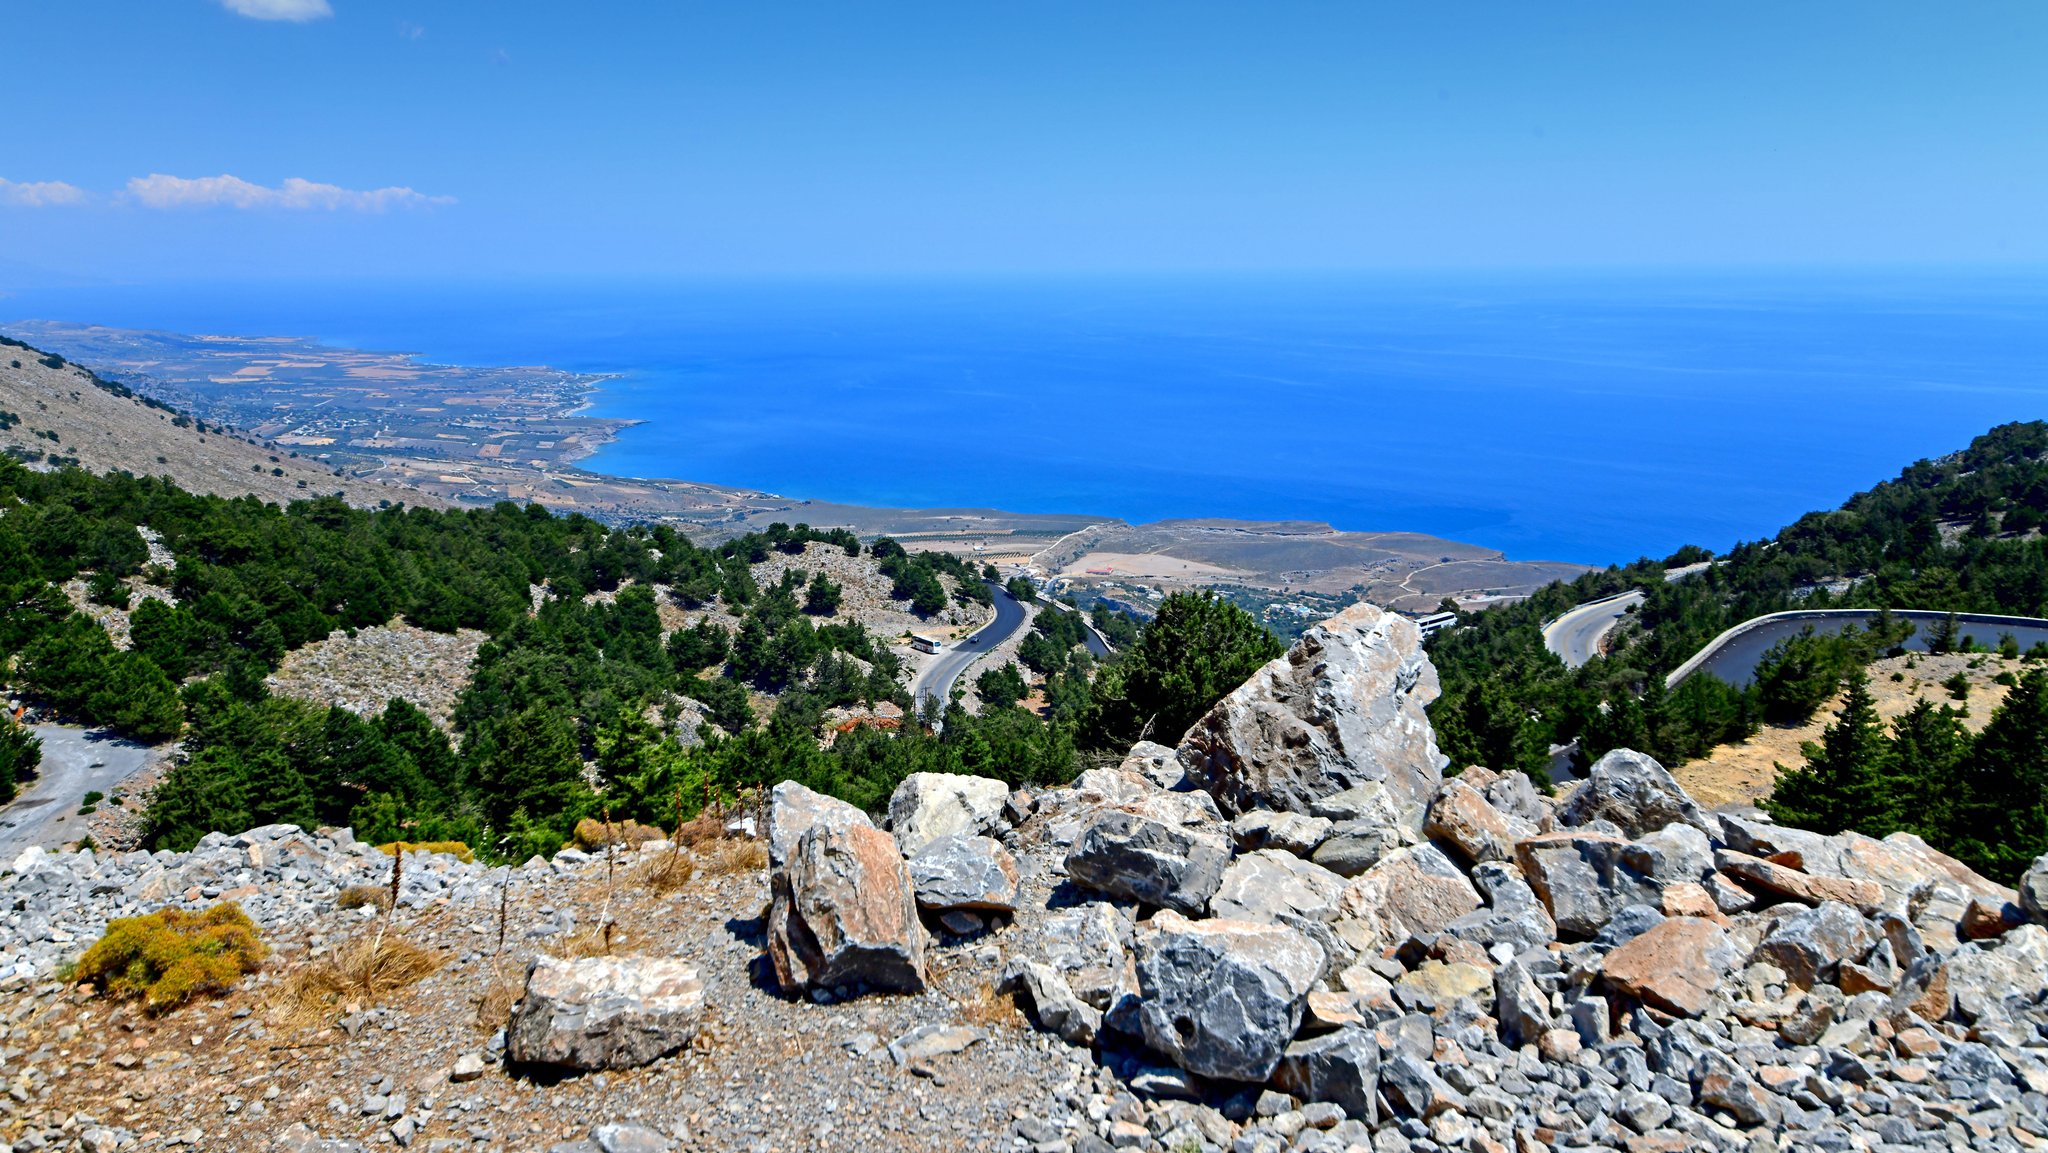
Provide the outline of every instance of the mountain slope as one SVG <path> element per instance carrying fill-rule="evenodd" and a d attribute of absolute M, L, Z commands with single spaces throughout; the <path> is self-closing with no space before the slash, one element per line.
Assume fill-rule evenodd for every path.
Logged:
<path fill-rule="evenodd" d="M 121 470 L 137 475 L 168 476 L 186 490 L 228 497 L 247 495 L 278 503 L 337 492 L 353 505 L 373 506 L 383 501 L 440 506 L 446 502 L 421 492 L 339 476 L 317 462 L 259 444 L 233 431 L 206 425 L 56 356 L 0 335 L 0 451 L 27 461 L 34 467 L 73 462 L 96 473 Z"/>

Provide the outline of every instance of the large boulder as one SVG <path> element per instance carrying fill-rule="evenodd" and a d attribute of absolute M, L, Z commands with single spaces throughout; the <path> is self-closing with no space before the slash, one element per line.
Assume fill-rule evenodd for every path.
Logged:
<path fill-rule="evenodd" d="M 1714 848 L 1707 835 L 1687 824 L 1675 823 L 1633 840 L 1623 852 L 1622 863 L 1638 875 L 1661 886 L 1703 883 L 1715 870 Z"/>
<path fill-rule="evenodd" d="M 1342 876 L 1353 877 L 1361 875 L 1394 849 L 1414 842 L 1415 838 L 1400 826 L 1378 824 L 1370 821 L 1356 820 L 1337 823 L 1329 836 L 1320 843 L 1310 856 L 1318 864 Z"/>
<path fill-rule="evenodd" d="M 1947 958 L 1942 966 L 1956 1015 L 1970 1022 L 1991 1013 L 2011 997 L 2026 1002 L 2037 1002 L 2048 988 L 2048 928 L 2030 924 L 2015 928 L 1994 942 L 1968 942 Z"/>
<path fill-rule="evenodd" d="M 640 1066 L 680 1050 L 693 1036 L 703 1009 L 704 989 L 696 969 L 677 959 L 648 957 L 596 957 L 565 960 L 541 955 L 528 968 L 523 996 L 507 1027 L 507 1055 L 511 1062 L 585 1070 L 620 1069 Z"/>
<path fill-rule="evenodd" d="M 871 824 L 865 813 L 851 804 L 816 792 L 794 781 L 783 781 L 772 790 L 768 807 L 766 836 L 772 873 L 783 869 L 798 839 L 812 828 L 820 825 L 840 829 Z"/>
<path fill-rule="evenodd" d="M 918 906 L 926 911 L 979 910 L 1014 913 L 1021 896 L 1021 877 L 1014 858 L 1001 844 L 989 837 L 956 833 L 940 837 L 926 844 L 909 862 L 909 870 Z"/>
<path fill-rule="evenodd" d="M 1077 882 L 1108 894 L 1199 916 L 1219 886 L 1230 857 L 1230 847 L 1222 836 L 1170 825 L 1123 809 L 1103 812 L 1076 837 L 1064 861 L 1067 874 Z"/>
<path fill-rule="evenodd" d="M 1025 829 L 1030 839 L 1063 846 L 1071 845 L 1080 832 L 1105 812 L 1114 809 L 1132 812 L 1174 827 L 1212 829 L 1222 824 L 1222 816 L 1210 794 L 1199 790 L 1166 790 L 1145 774 L 1122 766 L 1084 770 L 1068 788 L 1050 790 L 1038 796 L 1034 813 Z"/>
<path fill-rule="evenodd" d="M 1613 823 L 1633 839 L 1675 823 L 1688 824 L 1711 836 L 1716 830 L 1704 810 L 1690 797 L 1663 766 L 1645 754 L 1626 749 L 1615 749 L 1600 757 L 1558 812 L 1560 824 L 1574 828 L 1602 818 Z"/>
<path fill-rule="evenodd" d="M 841 827 L 820 823 L 798 838 L 784 867 L 774 873 L 768 930 L 770 960 L 779 983 L 786 989 L 856 985 L 874 989 L 916 992 L 924 985 L 926 934 L 918 918 L 911 876 L 893 838 L 865 823 Z"/>
<path fill-rule="evenodd" d="M 1010 794 L 1007 786 L 1001 781 L 969 775 L 921 772 L 908 775 L 892 794 L 888 807 L 888 823 L 905 857 L 914 856 L 934 839 L 954 834 L 981 834 L 1001 825 L 1003 808 Z"/>
<path fill-rule="evenodd" d="M 1548 909 L 1562 937 L 1591 938 L 1621 909 L 1635 904 L 1660 905 L 1660 886 L 1630 869 L 1624 861 L 1631 844 L 1619 838 L 1595 833 L 1566 831 L 1527 838 L 1516 845 L 1516 856 L 1521 872 Z"/>
<path fill-rule="evenodd" d="M 1247 851 L 1267 848 L 1284 850 L 1299 856 L 1307 857 L 1330 836 L 1334 823 L 1330 819 L 1294 813 L 1261 809 L 1239 815 L 1231 823 L 1231 835 L 1239 851 Z"/>
<path fill-rule="evenodd" d="M 1146 1043 L 1190 1073 L 1253 1083 L 1265 1081 L 1273 1072 L 1300 1025 L 1308 994 L 1325 973 L 1324 951 L 1306 935 L 1283 926 L 1220 920 L 1192 921 L 1168 909 L 1156 915 L 1135 942 L 1140 1022 Z"/>
<path fill-rule="evenodd" d="M 1840 851 L 1827 862 L 1843 878 L 1874 883 L 1882 890 L 1884 908 L 1895 911 L 1903 908 L 1916 888 L 1932 883 L 1952 884 L 1964 894 L 1966 902 L 1975 899 L 1995 906 L 2019 902 L 2015 890 L 1986 878 L 1954 858 L 1940 852 L 1912 833 L 1898 831 L 1878 840 L 1853 832 L 1846 832 L 1833 839 Z M 1826 871 L 1814 863 L 1802 863 L 1808 872 Z"/>
<path fill-rule="evenodd" d="M 1402 616 L 1360 603 L 1309 629 L 1286 654 L 1269 663 L 1217 704 L 1184 735 L 1177 750 L 1190 782 L 1209 791 L 1231 816 L 1260 807 L 1307 813 L 1314 800 L 1372 780 L 1384 783 L 1401 811 L 1419 816 L 1436 793 L 1447 758 L 1439 752 L 1424 708 L 1440 694 L 1437 675 L 1423 650 L 1419 629 Z"/>
<path fill-rule="evenodd" d="M 1415 937 L 1439 934 L 1454 920 L 1481 907 L 1481 898 L 1463 872 L 1435 845 L 1426 843 L 1395 850 L 1348 884 L 1339 901 L 1336 933 L 1361 953 L 1375 954 Z"/>
<path fill-rule="evenodd" d="M 1742 959 L 1742 951 L 1723 929 L 1709 921 L 1692 917 L 1675 917 L 1661 921 L 1607 954 L 1602 963 L 1602 975 L 1608 986 L 1667 1013 L 1695 1018 L 1705 1011 L 1716 986 Z"/>
<path fill-rule="evenodd" d="M 1337 914 L 1338 902 L 1348 884 L 1345 879 L 1315 864 L 1278 849 L 1262 849 L 1240 855 L 1229 864 L 1208 908 L 1212 916 L 1263 923 L 1299 925 L 1300 921 L 1328 922 Z"/>

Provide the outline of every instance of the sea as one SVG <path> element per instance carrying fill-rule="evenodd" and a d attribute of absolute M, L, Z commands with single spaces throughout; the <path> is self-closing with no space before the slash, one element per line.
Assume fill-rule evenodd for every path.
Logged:
<path fill-rule="evenodd" d="M 2048 417 L 2048 269 L 1909 271 L 1517 274 L 756 282 L 186 284 L 55 289 L 0 297 L 0 318 L 49 319 L 195 333 L 310 336 L 337 346 L 410 351 L 444 364 L 538 364 L 607 375 L 588 411 L 641 422 L 583 464 L 602 473 L 713 482 L 853 504 L 1081 513 L 1139 521 L 1182 516 L 1321 521 L 1344 529 L 1416 531 L 1493 547 L 1514 558 L 1605 564 L 1760 538 L 2003 422 Z"/>

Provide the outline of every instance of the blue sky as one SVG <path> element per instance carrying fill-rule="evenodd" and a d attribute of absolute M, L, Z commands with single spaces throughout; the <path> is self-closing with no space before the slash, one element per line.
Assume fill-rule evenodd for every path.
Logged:
<path fill-rule="evenodd" d="M 9 65 L 0 75 L 8 144 L 0 150 L 0 286 L 286 277 L 743 277 L 1620 266 L 2043 263 L 2048 245 L 2048 4 L 1907 2 L 1458 4 L 1123 2 L 821 4 L 490 0 L 65 0 L 8 5 Z"/>

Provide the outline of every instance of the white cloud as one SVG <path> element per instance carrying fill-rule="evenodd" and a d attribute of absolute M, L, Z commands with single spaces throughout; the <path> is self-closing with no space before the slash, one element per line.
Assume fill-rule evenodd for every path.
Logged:
<path fill-rule="evenodd" d="M 78 204 L 86 199 L 85 191 L 65 182 L 13 182 L 0 177 L 0 205 L 38 207 Z"/>
<path fill-rule="evenodd" d="M 184 178 L 156 173 L 127 181 L 126 196 L 147 207 L 162 209 L 222 207 L 228 208 L 374 212 L 455 204 L 453 197 L 426 195 L 406 187 L 353 190 L 291 177 L 275 188 L 256 184 L 230 175 L 196 178 Z"/>
<path fill-rule="evenodd" d="M 399 35 L 404 39 L 413 40 L 421 39 L 426 33 L 424 26 L 407 20 L 400 20 L 397 26 Z"/>
<path fill-rule="evenodd" d="M 333 16 L 328 0 L 219 0 L 223 7 L 240 15 L 261 20 L 302 22 Z"/>

